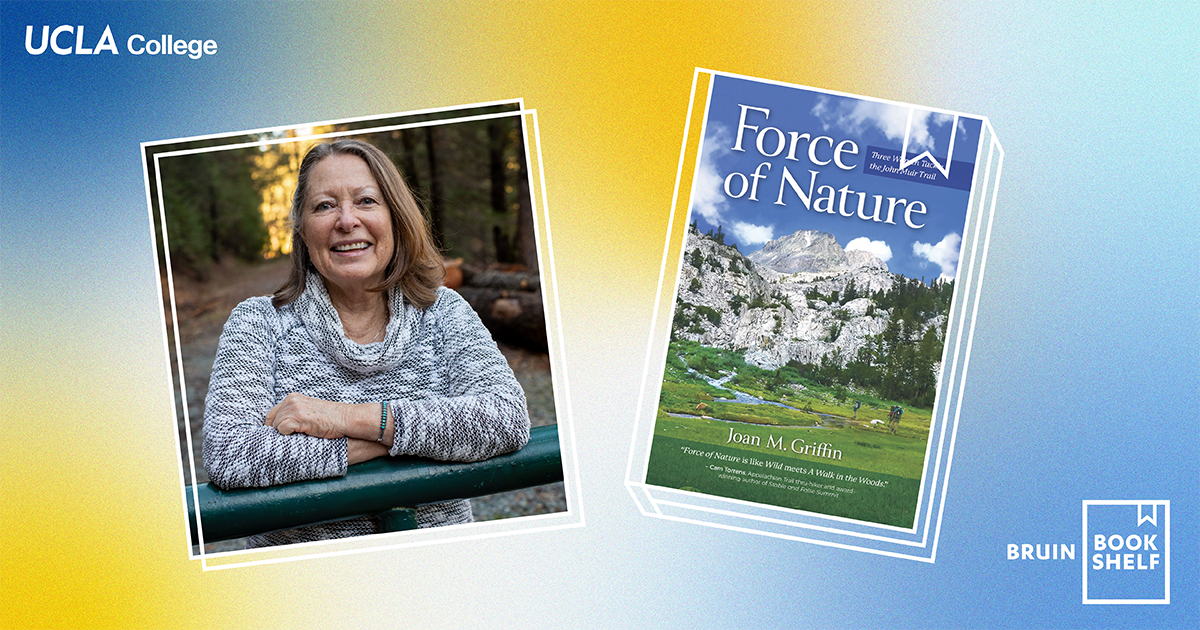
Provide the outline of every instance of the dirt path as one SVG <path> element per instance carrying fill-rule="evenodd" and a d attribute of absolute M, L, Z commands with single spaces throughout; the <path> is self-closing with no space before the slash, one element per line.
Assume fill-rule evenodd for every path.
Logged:
<path fill-rule="evenodd" d="M 286 279 L 290 263 L 286 258 L 254 265 L 237 262 L 227 262 L 214 266 L 206 283 L 184 276 L 174 278 L 175 311 L 178 315 L 179 346 L 182 357 L 188 414 L 188 424 L 181 415 L 177 420 L 186 480 L 191 478 L 187 457 L 188 425 L 190 425 L 191 448 L 199 482 L 207 481 L 207 476 L 202 467 L 202 434 L 204 402 L 220 335 L 225 322 L 235 306 L 249 297 L 272 294 Z"/>

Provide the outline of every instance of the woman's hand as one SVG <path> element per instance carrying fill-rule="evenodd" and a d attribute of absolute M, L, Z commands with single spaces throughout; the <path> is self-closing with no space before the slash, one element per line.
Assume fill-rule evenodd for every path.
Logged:
<path fill-rule="evenodd" d="M 273 427 L 282 435 L 301 433 L 320 438 L 335 439 L 347 436 L 348 415 L 354 405 L 332 402 L 297 393 L 290 393 L 283 400 L 268 411 L 264 421 L 265 425 Z"/>
<path fill-rule="evenodd" d="M 367 441 L 382 447 L 385 455 L 392 442 L 393 421 L 389 414 L 382 442 L 377 442 L 380 432 L 380 403 L 347 404 L 328 401 L 297 393 L 290 393 L 283 400 L 268 411 L 263 424 L 274 428 L 282 435 L 300 433 L 315 437 L 327 439 L 349 438 Z"/>

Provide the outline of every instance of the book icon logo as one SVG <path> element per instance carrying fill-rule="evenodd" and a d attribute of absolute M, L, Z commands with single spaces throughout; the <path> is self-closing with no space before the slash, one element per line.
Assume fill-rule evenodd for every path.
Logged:
<path fill-rule="evenodd" d="M 901 153 L 902 157 L 899 168 L 902 170 L 928 159 L 930 166 L 936 169 L 944 178 L 949 178 L 956 133 L 959 126 L 959 116 L 946 114 L 938 115 L 930 110 L 917 115 L 915 107 L 909 109 L 905 136 Z M 946 155 L 944 159 L 936 158 L 931 151 L 934 149 L 934 136 L 928 130 L 930 118 L 940 118 L 949 121 L 949 140 L 945 144 Z M 912 158 L 910 153 L 925 149 Z"/>
<path fill-rule="evenodd" d="M 1084 604 L 1170 604 L 1170 502 L 1165 500 L 1114 500 L 1110 501 L 1083 501 L 1083 528 L 1084 549 L 1082 581 Z"/>

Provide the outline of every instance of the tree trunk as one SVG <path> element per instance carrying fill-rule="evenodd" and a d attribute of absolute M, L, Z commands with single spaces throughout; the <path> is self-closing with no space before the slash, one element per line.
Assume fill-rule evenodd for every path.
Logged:
<path fill-rule="evenodd" d="M 439 172 L 435 146 L 435 126 L 425 126 L 425 135 L 430 173 L 430 223 L 435 246 L 444 251 L 446 249 L 444 241 L 444 215 L 441 203 L 443 198 L 443 186 Z"/>
<path fill-rule="evenodd" d="M 416 190 L 420 187 L 418 171 L 416 165 L 415 156 L 416 152 L 415 147 L 415 143 L 412 130 L 406 129 L 400 131 L 400 140 L 404 151 L 402 159 L 402 164 L 403 174 L 411 190 Z"/>
<path fill-rule="evenodd" d="M 503 125 L 497 119 L 488 122 L 488 143 L 491 202 L 492 211 L 497 214 L 502 215 L 508 214 L 504 155 L 507 134 Z"/>
<path fill-rule="evenodd" d="M 518 180 L 517 192 L 519 206 L 517 220 L 517 233 L 516 244 L 526 268 L 534 272 L 539 271 L 536 237 L 534 229 L 530 191 L 528 183 L 528 170 L 526 165 L 525 134 L 521 133 L 518 138 L 517 146 Z M 523 133 L 523 124 L 521 129 Z"/>

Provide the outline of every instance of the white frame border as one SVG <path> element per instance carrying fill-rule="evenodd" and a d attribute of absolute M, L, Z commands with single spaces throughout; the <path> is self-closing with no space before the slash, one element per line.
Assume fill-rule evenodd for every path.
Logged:
<path fill-rule="evenodd" d="M 527 173 L 539 262 L 543 269 L 542 299 L 547 321 L 548 336 L 567 510 L 562 512 L 480 522 L 444 528 L 422 529 L 259 549 L 211 553 L 204 552 L 203 522 L 197 522 L 198 554 L 192 551 L 183 464 L 180 459 L 179 470 L 183 536 L 190 560 L 200 559 L 203 571 L 217 570 L 436 544 L 585 526 L 565 348 L 557 274 L 552 243 L 537 109 L 525 109 L 523 98 L 452 106 L 168 139 L 141 143 L 139 157 L 142 162 L 151 240 L 156 277 L 163 277 L 159 262 L 153 201 L 158 201 L 168 297 L 171 305 L 178 370 L 172 369 L 163 290 L 159 288 L 159 315 L 163 325 L 163 351 L 171 402 L 171 425 L 177 454 L 181 450 L 175 414 L 180 403 L 185 421 L 190 426 L 187 406 L 170 256 L 158 159 L 171 156 L 375 133 L 403 129 L 516 116 L 521 118 L 522 140 L 526 146 Z M 253 142 L 240 142 L 182 150 L 153 152 L 153 147 L 260 134 L 278 134 L 316 127 L 458 111 L 505 105 L 516 105 L 511 111 L 362 128 L 319 134 L 310 133 Z M 191 431 L 185 431 L 193 491 L 192 508 L 199 515 Z M 148 157 L 156 163 L 152 187 Z M 180 391 L 176 391 L 172 376 L 178 374 Z M 228 562 L 243 557 L 256 558 Z"/>

